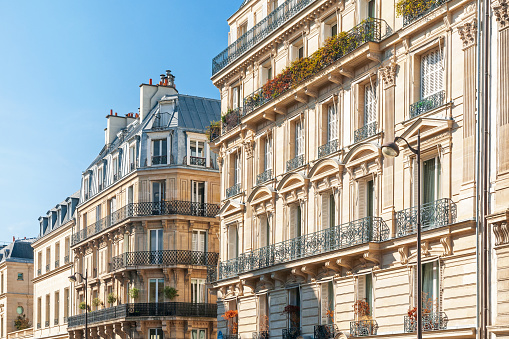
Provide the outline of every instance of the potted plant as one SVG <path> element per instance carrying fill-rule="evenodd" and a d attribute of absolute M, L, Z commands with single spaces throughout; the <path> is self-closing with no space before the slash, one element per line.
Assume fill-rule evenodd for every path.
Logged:
<path fill-rule="evenodd" d="M 94 298 L 92 301 L 92 305 L 96 307 L 101 306 L 103 304 L 102 300 L 98 298 Z"/>
<path fill-rule="evenodd" d="M 377 324 L 373 321 L 371 314 L 371 308 L 368 302 L 364 299 L 358 299 L 353 305 L 355 317 L 358 323 L 358 327 L 361 328 L 363 333 L 369 333 L 375 336 L 378 328 Z"/>
<path fill-rule="evenodd" d="M 20 316 L 19 314 L 14 322 L 14 324 L 17 330 L 23 330 L 29 328 L 31 325 L 29 319 L 24 315 L 26 314 L 21 314 Z"/>
<path fill-rule="evenodd" d="M 129 296 L 133 299 L 137 299 L 139 295 L 139 289 L 135 287 L 131 288 L 128 292 Z"/>
<path fill-rule="evenodd" d="M 229 333 L 227 334 L 237 334 L 238 332 L 238 323 L 235 321 L 238 315 L 238 311 L 236 310 L 232 310 L 225 312 L 222 316 L 227 322 L 228 331 Z"/>
<path fill-rule="evenodd" d="M 211 141 L 213 140 L 220 135 L 221 121 L 211 121 L 210 125 L 206 128 L 205 133 L 206 136 L 209 141 Z"/>
<path fill-rule="evenodd" d="M 300 335 L 300 307 L 295 305 L 286 305 L 281 314 L 286 314 L 290 329 L 292 337 L 296 337 Z"/>
<path fill-rule="evenodd" d="M 167 299 L 172 300 L 176 297 L 179 296 L 178 291 L 178 290 L 173 287 L 167 286 L 166 286 L 163 291 L 164 294 Z"/>
<path fill-rule="evenodd" d="M 113 293 L 109 293 L 107 297 L 107 301 L 110 305 L 116 302 L 117 300 L 117 296 Z"/>
<path fill-rule="evenodd" d="M 422 309 L 423 327 L 432 328 L 432 317 L 429 316 L 433 313 L 434 306 L 436 305 L 432 299 L 428 298 L 428 294 L 424 293 L 422 297 Z M 414 331 L 416 326 L 417 320 L 417 306 L 409 309 L 407 313 L 409 321 L 410 328 Z M 427 320 L 428 324 L 425 323 Z"/>
<path fill-rule="evenodd" d="M 80 310 L 87 310 L 89 309 L 87 305 L 83 300 L 82 302 L 80 302 L 79 306 L 78 306 Z"/>

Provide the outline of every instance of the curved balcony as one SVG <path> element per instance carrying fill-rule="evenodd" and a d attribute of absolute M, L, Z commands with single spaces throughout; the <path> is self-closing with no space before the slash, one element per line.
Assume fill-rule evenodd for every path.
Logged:
<path fill-rule="evenodd" d="M 241 254 L 239 257 L 219 263 L 218 280 L 222 280 L 237 276 L 239 274 L 295 260 L 309 257 L 337 250 L 371 242 L 381 242 L 389 239 L 389 229 L 384 220 L 378 217 L 368 217 L 361 219 L 285 241 L 257 249 L 253 251 Z"/>
<path fill-rule="evenodd" d="M 360 337 L 376 335 L 379 327 L 376 321 L 377 320 L 361 320 L 357 321 L 354 321 L 350 322 L 350 333 L 352 337 Z"/>
<path fill-rule="evenodd" d="M 127 252 L 113 258 L 112 261 L 112 270 L 115 271 L 128 268 L 134 268 L 141 266 L 164 265 L 164 266 L 183 265 L 217 266 L 218 253 L 210 252 L 193 251 L 183 250 L 162 250 L 160 251 L 147 251 Z"/>
<path fill-rule="evenodd" d="M 286 171 L 288 172 L 300 167 L 304 165 L 304 160 L 305 162 L 304 156 L 305 155 L 301 154 L 292 159 L 291 159 L 286 162 Z"/>
<path fill-rule="evenodd" d="M 256 185 L 259 185 L 264 183 L 271 179 L 272 179 L 272 169 L 268 169 L 263 172 L 257 175 L 256 181 Z"/>
<path fill-rule="evenodd" d="M 236 184 L 226 189 L 226 198 L 229 198 L 238 194 L 241 192 L 241 184 L 239 183 Z"/>
<path fill-rule="evenodd" d="M 318 151 L 318 158 L 322 158 L 323 157 L 331 154 L 339 150 L 339 143 L 337 139 L 334 140 L 332 140 L 321 146 L 319 146 Z"/>
<path fill-rule="evenodd" d="M 217 318 L 217 304 L 205 303 L 164 302 L 159 303 L 129 303 L 90 312 L 88 312 L 88 323 L 91 324 L 117 320 L 118 319 L 123 319 L 149 317 L 151 318 L 158 317 L 200 317 Z M 68 317 L 68 327 L 71 328 L 85 325 L 85 314 Z"/>
<path fill-rule="evenodd" d="M 136 217 L 162 215 L 186 215 L 204 217 L 214 218 L 219 211 L 219 205 L 215 204 L 209 204 L 186 201 L 171 200 L 173 201 L 152 202 L 130 203 L 104 218 L 99 220 L 93 224 L 86 227 L 72 236 L 72 245 L 74 245 L 120 223 L 124 220 L 131 217 Z"/>
<path fill-rule="evenodd" d="M 445 91 L 440 91 L 421 100 L 411 105 L 410 106 L 410 117 L 411 119 L 432 110 L 439 107 L 443 105 L 445 100 Z"/>

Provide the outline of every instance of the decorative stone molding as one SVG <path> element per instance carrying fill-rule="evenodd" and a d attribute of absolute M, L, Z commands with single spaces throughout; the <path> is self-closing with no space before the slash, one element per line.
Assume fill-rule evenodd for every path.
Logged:
<path fill-rule="evenodd" d="M 458 32 L 463 43 L 463 49 L 473 46 L 476 44 L 477 29 L 477 20 L 475 19 L 471 21 L 464 24 L 460 26 L 458 26 Z"/>
<path fill-rule="evenodd" d="M 363 253 L 363 259 L 367 261 L 369 261 L 377 265 L 380 265 L 381 259 L 380 253 L 372 252 L 368 252 L 370 251 Z"/>
<path fill-rule="evenodd" d="M 352 271 L 352 262 L 351 258 L 340 258 L 336 260 L 336 264 L 339 266 L 346 268 L 348 271 Z"/>
<path fill-rule="evenodd" d="M 495 246 L 497 246 L 504 245 L 509 243 L 509 227 L 506 220 L 505 221 L 499 222 L 493 223 L 493 232 L 495 236 Z"/>
<path fill-rule="evenodd" d="M 398 250 L 400 257 L 400 262 L 402 265 L 406 265 L 408 262 L 408 248 L 407 246 L 403 246 L 403 247 L 398 248 Z"/>
<path fill-rule="evenodd" d="M 397 65 L 394 61 L 390 61 L 392 62 L 386 66 L 379 69 L 380 77 L 382 78 L 384 85 L 384 89 L 387 89 L 391 87 L 395 86 L 395 82 L 397 69 Z"/>
<path fill-rule="evenodd" d="M 243 140 L 243 145 L 246 152 L 246 154 L 247 158 L 252 158 L 254 153 L 253 150 L 254 140 L 252 137 L 248 137 Z"/>
<path fill-rule="evenodd" d="M 452 254 L 451 237 L 450 235 L 447 235 L 440 238 L 440 242 L 444 248 L 443 256 L 453 255 Z"/>
<path fill-rule="evenodd" d="M 496 19 L 499 23 L 499 30 L 502 30 L 508 27 L 509 27 L 509 0 L 498 0 L 494 2 L 493 2 L 492 6 L 493 12 L 496 18 Z"/>
<path fill-rule="evenodd" d="M 430 251 L 429 242 L 430 241 L 422 241 L 421 245 L 421 249 L 422 255 L 426 256 L 430 255 L 429 249 Z"/>

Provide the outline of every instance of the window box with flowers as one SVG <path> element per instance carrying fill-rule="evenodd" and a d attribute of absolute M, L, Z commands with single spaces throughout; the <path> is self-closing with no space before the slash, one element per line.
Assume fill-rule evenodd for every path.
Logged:
<path fill-rule="evenodd" d="M 396 4 L 396 13 L 398 17 L 403 16 L 403 25 L 405 26 L 419 19 L 448 1 L 449 0 L 399 0 Z"/>
<path fill-rule="evenodd" d="M 356 337 L 369 336 L 377 334 L 378 326 L 377 322 L 372 318 L 371 313 L 371 308 L 368 302 L 364 299 L 358 299 L 353 305 L 356 321 L 350 322 L 350 332 L 351 336 Z"/>

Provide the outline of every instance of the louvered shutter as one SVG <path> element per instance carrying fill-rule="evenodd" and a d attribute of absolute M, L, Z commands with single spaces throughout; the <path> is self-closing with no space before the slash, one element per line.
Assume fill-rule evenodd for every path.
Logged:
<path fill-rule="evenodd" d="M 322 230 L 329 228 L 330 223 L 329 222 L 329 206 L 330 204 L 329 199 L 329 195 L 327 194 L 322 194 L 321 196 L 322 200 L 321 213 Z"/>
<path fill-rule="evenodd" d="M 366 299 L 366 279 L 365 275 L 360 275 L 358 276 L 357 285 L 357 300 L 362 300 Z"/>
<path fill-rule="evenodd" d="M 199 233 L 199 244 L 198 242 L 199 247 L 198 250 L 202 252 L 205 252 L 206 250 L 206 237 L 207 233 L 206 232 L 203 232 Z"/>
<path fill-rule="evenodd" d="M 290 230 L 289 235 L 289 239 L 294 239 L 297 235 L 297 207 L 294 205 L 293 204 L 290 208 L 290 224 L 289 226 Z"/>
<path fill-rule="evenodd" d="M 426 54 L 421 57 L 421 100 L 439 92 L 443 89 L 443 78 L 442 59 L 443 51 L 440 49 L 436 49 Z"/>
<path fill-rule="evenodd" d="M 364 125 L 366 125 L 372 122 L 376 121 L 376 86 L 371 84 L 369 84 L 365 86 L 364 97 L 365 95 L 364 106 Z"/>
<path fill-rule="evenodd" d="M 236 242 L 237 240 L 236 227 L 232 225 L 228 227 L 228 254 L 228 259 L 232 259 L 236 257 L 237 253 L 236 254 L 237 246 Z"/>
<path fill-rule="evenodd" d="M 366 182 L 364 181 L 358 181 L 358 197 L 357 201 L 358 209 L 358 219 L 366 217 Z"/>
<path fill-rule="evenodd" d="M 260 216 L 258 219 L 259 241 L 260 239 L 259 246 L 260 248 L 263 247 L 267 246 L 267 232 L 266 227 L 267 221 L 265 216 Z"/>
<path fill-rule="evenodd" d="M 197 232 L 193 232 L 192 235 L 192 251 L 197 251 L 198 249 L 198 234 Z"/>
<path fill-rule="evenodd" d="M 321 286 L 321 324 L 327 324 L 328 322 L 328 317 L 327 313 L 329 306 L 329 291 L 328 286 L 329 288 L 329 284 L 328 282 L 326 283 L 322 283 Z"/>

